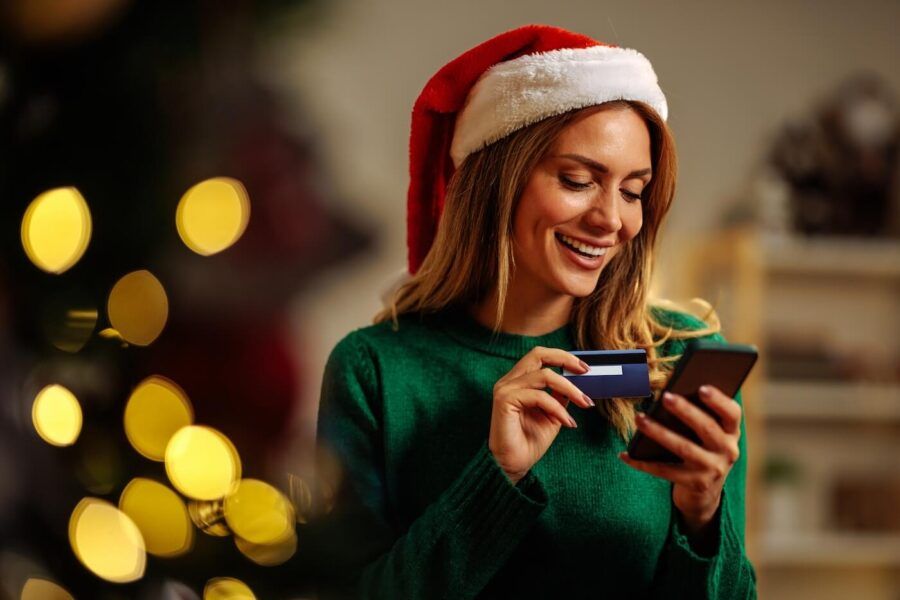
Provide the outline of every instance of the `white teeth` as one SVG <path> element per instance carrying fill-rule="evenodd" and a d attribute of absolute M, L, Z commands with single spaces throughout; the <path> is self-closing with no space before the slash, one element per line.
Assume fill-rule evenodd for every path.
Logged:
<path fill-rule="evenodd" d="M 595 256 L 601 256 L 605 254 L 608 248 L 606 248 L 591 246 L 574 239 L 563 234 L 559 234 L 561 239 L 571 246 L 578 249 L 581 252 Z"/>

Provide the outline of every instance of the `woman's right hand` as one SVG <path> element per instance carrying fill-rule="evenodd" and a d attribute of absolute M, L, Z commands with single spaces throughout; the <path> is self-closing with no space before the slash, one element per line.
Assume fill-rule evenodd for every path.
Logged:
<path fill-rule="evenodd" d="M 498 463 L 513 483 L 517 483 L 545 453 L 559 432 L 562 425 L 573 428 L 577 425 L 566 409 L 570 399 L 585 409 L 595 404 L 571 382 L 547 366 L 561 366 L 574 373 L 586 373 L 589 369 L 588 365 L 569 352 L 559 349 L 536 347 L 529 352 L 505 375 L 496 382 L 493 391 L 493 404 L 489 440 L 489 448 Z M 546 393 L 545 388 L 550 388 L 553 393 Z"/>

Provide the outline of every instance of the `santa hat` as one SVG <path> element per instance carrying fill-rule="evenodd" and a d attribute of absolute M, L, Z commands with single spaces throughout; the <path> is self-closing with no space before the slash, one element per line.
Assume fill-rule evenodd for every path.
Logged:
<path fill-rule="evenodd" d="M 449 180 L 466 156 L 528 125 L 554 115 L 619 99 L 643 101 L 656 110 L 663 119 L 667 119 L 667 105 L 650 62 L 638 51 L 598 42 L 586 36 L 546 25 L 527 25 L 498 35 L 469 50 L 442 67 L 425 85 L 413 108 L 410 142 L 410 181 L 408 193 L 408 269 L 413 274 L 419 269 L 434 240 Z"/>

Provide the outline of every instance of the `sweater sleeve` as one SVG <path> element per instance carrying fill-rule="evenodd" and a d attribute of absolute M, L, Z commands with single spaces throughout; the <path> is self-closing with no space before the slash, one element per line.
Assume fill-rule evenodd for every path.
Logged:
<path fill-rule="evenodd" d="M 702 554 L 691 546 L 689 539 L 681 527 L 677 509 L 673 506 L 668 538 L 658 563 L 653 585 L 653 598 L 755 599 L 757 595 L 755 571 L 745 552 L 745 492 L 747 461 L 746 419 L 742 419 L 739 443 L 740 456 L 726 478 L 719 509 L 714 519 L 714 553 L 710 555 Z M 741 393 L 737 392 L 735 400 L 743 406 Z M 725 341 L 721 335 L 714 334 L 710 339 Z"/>
<path fill-rule="evenodd" d="M 513 486 L 494 459 L 485 442 L 471 450 L 470 458 L 450 485 L 404 530 L 400 529 L 387 496 L 381 412 L 382 399 L 371 354 L 356 334 L 350 334 L 336 346 L 328 361 L 324 376 L 318 420 L 318 440 L 335 454 L 343 468 L 343 483 L 330 516 L 316 525 L 317 538 L 331 541 L 319 545 L 319 562 L 327 568 L 321 591 L 323 597 L 396 598 L 468 598 L 476 595 L 504 563 L 548 503 L 545 490 L 531 473 Z"/>

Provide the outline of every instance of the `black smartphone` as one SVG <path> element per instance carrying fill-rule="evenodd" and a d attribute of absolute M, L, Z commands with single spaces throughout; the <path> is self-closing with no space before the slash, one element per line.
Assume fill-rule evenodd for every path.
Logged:
<path fill-rule="evenodd" d="M 708 384 L 716 387 L 730 397 L 734 397 L 749 374 L 758 357 L 758 349 L 752 345 L 733 344 L 704 340 L 692 340 L 686 344 L 686 350 L 675 367 L 664 390 L 683 396 L 718 420 L 717 416 L 698 396 L 699 387 Z M 680 463 L 682 459 L 638 430 L 630 442 L 628 449 L 629 455 L 636 460 L 672 463 Z M 656 401 L 647 412 L 648 416 L 672 430 L 699 444 L 699 436 L 677 416 L 669 412 L 661 401 Z"/>

